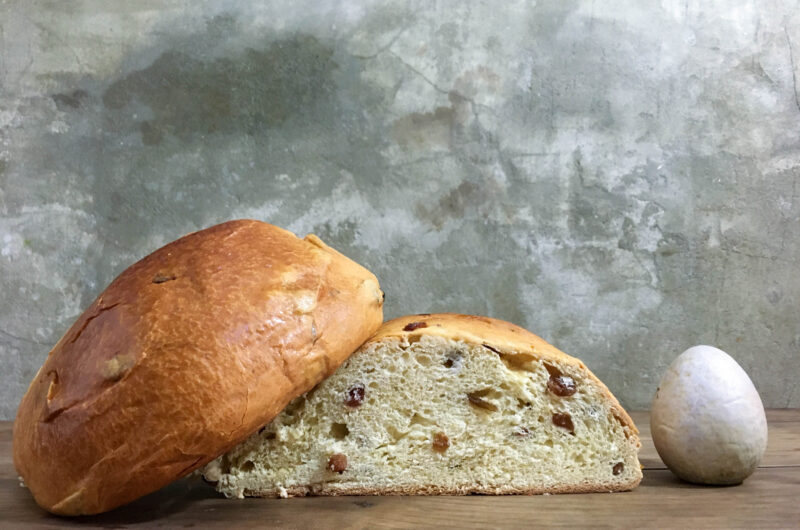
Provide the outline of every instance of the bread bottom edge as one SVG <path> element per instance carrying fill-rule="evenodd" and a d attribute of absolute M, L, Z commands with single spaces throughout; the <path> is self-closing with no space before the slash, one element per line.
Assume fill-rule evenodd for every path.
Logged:
<path fill-rule="evenodd" d="M 544 487 L 517 488 L 505 486 L 491 487 L 485 487 L 470 485 L 459 487 L 446 487 L 431 485 L 423 486 L 393 486 L 384 488 L 352 487 L 332 488 L 326 485 L 294 486 L 285 488 L 264 490 L 255 490 L 245 489 L 243 493 L 244 497 L 271 498 L 283 498 L 317 496 L 437 496 L 494 495 L 536 495 L 582 493 L 606 493 L 623 492 L 633 490 L 640 484 L 642 477 L 638 476 L 627 482 L 591 484 L 587 483 L 569 484 Z"/>

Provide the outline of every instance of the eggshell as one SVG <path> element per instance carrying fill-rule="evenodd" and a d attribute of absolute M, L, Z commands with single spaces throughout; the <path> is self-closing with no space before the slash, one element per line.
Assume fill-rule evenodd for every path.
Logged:
<path fill-rule="evenodd" d="M 695 346 L 682 353 L 670 366 L 662 379 L 652 405 L 651 416 L 651 432 L 655 446 L 664 463 L 679 477 L 692 483 L 723 485 L 739 484 L 755 470 L 765 451 L 767 443 L 767 424 L 764 409 L 759 395 L 749 377 L 734 359 L 721 350 L 710 346 Z"/>

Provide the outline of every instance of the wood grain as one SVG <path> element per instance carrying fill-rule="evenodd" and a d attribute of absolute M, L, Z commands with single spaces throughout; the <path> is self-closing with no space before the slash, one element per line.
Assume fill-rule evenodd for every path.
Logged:
<path fill-rule="evenodd" d="M 723 488 L 696 486 L 682 482 L 665 469 L 651 442 L 647 413 L 640 412 L 631 414 L 642 434 L 641 460 L 645 466 L 644 479 L 640 487 L 628 493 L 537 496 L 401 497 L 361 497 L 230 500 L 218 497 L 215 491 L 197 478 L 184 479 L 127 506 L 103 515 L 76 519 L 62 519 L 48 514 L 36 506 L 26 489 L 20 487 L 11 460 L 11 422 L 0 422 L 0 528 L 42 528 L 79 527 L 120 528 L 134 527 L 191 528 L 396 528 L 419 527 L 472 528 L 523 527 L 618 528 L 623 527 L 666 528 L 800 528 L 800 410 L 768 411 L 770 442 L 762 466 L 743 485 Z"/>

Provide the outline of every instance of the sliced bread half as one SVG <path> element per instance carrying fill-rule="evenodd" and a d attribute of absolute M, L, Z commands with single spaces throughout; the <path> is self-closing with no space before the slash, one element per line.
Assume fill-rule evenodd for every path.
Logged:
<path fill-rule="evenodd" d="M 637 455 L 640 444 L 636 427 L 606 386 L 580 361 L 565 354 L 529 332 L 509 323 L 489 318 L 451 314 L 405 316 L 387 323 L 329 378 L 293 402 L 265 428 L 203 469 L 207 480 L 216 481 L 218 490 L 230 497 L 255 496 L 412 494 L 514 494 L 617 491 L 633 489 L 642 477 Z"/>

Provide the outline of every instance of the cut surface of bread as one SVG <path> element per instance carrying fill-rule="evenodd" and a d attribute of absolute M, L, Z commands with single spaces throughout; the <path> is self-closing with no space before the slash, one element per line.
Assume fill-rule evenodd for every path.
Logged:
<path fill-rule="evenodd" d="M 219 491 L 230 497 L 257 496 L 412 494 L 516 494 L 619 491 L 635 488 L 642 476 L 637 456 L 639 446 L 638 429 L 610 392 L 583 364 L 521 328 L 497 319 L 449 314 L 407 316 L 387 323 L 330 377 L 307 394 L 297 398 L 265 428 L 204 468 L 205 479 L 216 482 Z"/>

